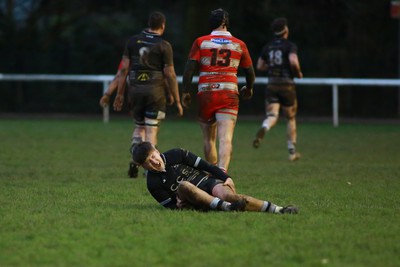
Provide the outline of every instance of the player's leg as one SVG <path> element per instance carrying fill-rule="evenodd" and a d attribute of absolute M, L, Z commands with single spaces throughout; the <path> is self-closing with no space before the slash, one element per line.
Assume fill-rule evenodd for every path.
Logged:
<path fill-rule="evenodd" d="M 161 92 L 156 92 L 152 94 L 147 98 L 148 102 L 145 108 L 144 116 L 145 118 L 145 140 L 153 144 L 153 146 L 156 146 L 158 142 L 158 133 L 160 128 L 160 124 L 162 120 L 166 118 L 166 99 L 163 85 L 157 89 Z"/>
<path fill-rule="evenodd" d="M 145 135 L 145 125 L 143 108 L 138 101 L 138 97 L 134 96 L 134 90 L 130 85 L 127 93 L 130 110 L 130 113 L 133 118 L 135 125 L 132 135 L 131 142 L 130 151 L 132 151 L 133 147 L 138 144 L 144 141 Z M 138 178 L 138 166 L 131 160 L 129 164 L 128 176 L 132 178 Z"/>
<path fill-rule="evenodd" d="M 203 144 L 204 154 L 207 161 L 214 165 L 217 165 L 218 161 L 218 159 L 216 145 L 217 128 L 215 122 L 211 123 L 210 123 L 199 121 L 203 136 Z"/>
<path fill-rule="evenodd" d="M 133 148 L 138 144 L 144 141 L 145 133 L 145 131 L 144 122 L 136 122 L 135 125 L 135 127 L 132 134 L 131 145 L 130 150 L 132 153 Z M 138 166 L 131 161 L 130 160 L 128 172 L 128 176 L 132 178 L 136 178 L 138 175 Z"/>
<path fill-rule="evenodd" d="M 177 191 L 177 195 L 179 200 L 178 203 L 178 207 L 183 208 L 190 207 L 194 207 L 198 209 L 207 210 L 213 209 L 214 210 L 232 211 L 235 210 L 244 210 L 244 202 L 240 201 L 233 204 L 226 201 L 224 201 L 217 197 L 215 197 L 200 189 L 194 185 L 186 181 L 180 183 Z"/>
<path fill-rule="evenodd" d="M 134 116 L 136 121 L 135 126 L 132 137 L 132 141 L 130 151 L 132 151 L 133 147 L 138 144 L 144 141 L 147 141 L 151 143 L 155 146 L 157 143 L 157 134 L 159 126 L 159 120 L 150 118 L 143 117 L 143 112 L 135 111 Z M 128 176 L 135 179 L 138 175 L 138 166 L 131 161 L 129 165 Z"/>
<path fill-rule="evenodd" d="M 149 142 L 155 146 L 157 145 L 158 139 L 158 135 L 160 124 L 160 120 L 157 119 L 145 118 L 145 141 Z"/>
<path fill-rule="evenodd" d="M 280 104 L 278 103 L 271 103 L 267 105 L 266 112 L 266 119 L 263 121 L 262 126 L 266 131 L 270 130 L 271 128 L 275 126 L 278 120 L 279 114 Z"/>
<path fill-rule="evenodd" d="M 217 130 L 219 146 L 218 155 L 218 166 L 226 172 L 227 172 L 229 165 L 232 153 L 232 142 L 234 131 L 234 130 L 236 123 L 236 117 L 233 117 L 229 119 L 219 120 L 217 118 Z"/>
<path fill-rule="evenodd" d="M 262 123 L 262 124 L 258 131 L 257 131 L 255 139 L 253 141 L 253 147 L 257 149 L 260 145 L 261 140 L 264 138 L 265 133 L 269 130 L 274 126 L 275 126 L 278 120 L 279 115 L 280 105 L 279 103 L 268 103 L 270 104 L 266 104 L 266 117 Z"/>
<path fill-rule="evenodd" d="M 198 112 L 199 124 L 202 132 L 203 138 L 203 147 L 205 158 L 207 161 L 214 165 L 217 165 L 218 159 L 216 145 L 217 129 L 215 119 L 215 103 L 218 99 L 213 91 L 206 91 L 196 95 L 199 103 L 199 114 Z"/>
<path fill-rule="evenodd" d="M 289 213 L 294 214 L 298 213 L 298 208 L 292 205 L 285 206 L 283 207 L 273 203 L 269 201 L 257 199 L 253 197 L 245 195 L 239 194 L 239 197 L 245 199 L 246 203 L 246 211 L 265 212 L 278 214 Z"/>
<path fill-rule="evenodd" d="M 144 122 L 136 122 L 135 125 L 134 129 L 132 133 L 131 144 L 131 148 L 137 144 L 143 142 L 145 139 L 145 131 Z"/>
<path fill-rule="evenodd" d="M 135 89 L 133 86 L 129 92 L 129 99 L 131 104 L 132 114 L 136 122 L 136 127 L 133 134 L 131 149 L 138 143 L 143 141 L 147 141 L 151 143 L 155 146 L 157 145 L 157 137 L 159 129 L 160 121 L 165 118 L 166 101 L 164 93 L 164 87 L 160 86 L 160 85 L 152 87 L 135 85 Z M 128 173 L 130 177 L 137 177 L 138 167 L 131 161 L 129 171 Z M 146 89 L 149 93 L 145 96 L 142 92 Z"/>
<path fill-rule="evenodd" d="M 283 207 L 280 206 L 268 201 L 262 200 L 249 196 L 241 194 L 235 194 L 231 188 L 221 183 L 214 186 L 212 190 L 212 195 L 229 202 L 236 202 L 244 199 L 246 204 L 245 209 L 246 211 L 265 212 L 280 214 L 287 213 L 292 213 L 294 214 L 298 212 L 298 208 L 291 205 Z"/>
<path fill-rule="evenodd" d="M 234 129 L 236 124 L 239 107 L 239 98 L 237 94 L 231 93 L 221 92 L 215 106 L 216 107 L 215 118 L 217 122 L 217 129 L 219 149 L 218 150 L 218 166 L 226 172 L 228 169 L 232 153 L 232 142 L 234 133 Z"/>
<path fill-rule="evenodd" d="M 299 154 L 296 150 L 297 136 L 296 121 L 297 105 L 297 100 L 295 100 L 293 105 L 291 106 L 283 106 L 282 109 L 285 114 L 285 116 L 287 119 L 287 144 L 289 155 L 289 160 L 292 161 L 298 160 L 300 157 L 300 152 Z"/>

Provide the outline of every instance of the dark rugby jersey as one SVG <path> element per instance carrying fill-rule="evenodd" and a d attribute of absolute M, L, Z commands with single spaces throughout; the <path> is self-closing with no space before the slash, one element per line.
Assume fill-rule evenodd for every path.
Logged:
<path fill-rule="evenodd" d="M 290 65 L 289 58 L 289 54 L 293 53 L 297 54 L 297 46 L 293 43 L 284 38 L 276 38 L 269 43 L 263 47 L 260 57 L 266 62 L 268 67 L 267 74 L 270 84 L 293 84 L 293 74 Z"/>
<path fill-rule="evenodd" d="M 140 34 L 130 37 L 125 46 L 124 55 L 130 59 L 129 77 L 134 83 L 134 78 L 138 81 L 143 82 L 154 80 L 162 80 L 163 78 L 162 72 L 165 66 L 173 66 L 173 52 L 171 44 L 163 39 L 160 35 L 143 30 Z M 144 72 L 147 75 L 143 75 Z"/>
<path fill-rule="evenodd" d="M 167 208 L 176 209 L 176 193 L 179 183 L 183 181 L 187 181 L 197 186 L 198 185 L 206 180 L 211 176 L 225 181 L 229 176 L 218 167 L 210 164 L 196 155 L 186 150 L 177 148 L 176 149 L 172 149 L 160 155 L 165 162 L 166 172 L 159 172 L 147 171 L 147 187 L 152 196 L 162 205 Z"/>

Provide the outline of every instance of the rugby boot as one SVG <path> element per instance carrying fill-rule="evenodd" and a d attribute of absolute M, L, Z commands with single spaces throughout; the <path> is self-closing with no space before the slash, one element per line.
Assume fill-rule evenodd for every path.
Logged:
<path fill-rule="evenodd" d="M 137 178 L 138 176 L 138 166 L 132 162 L 130 162 L 129 165 L 128 176 L 131 178 Z"/>
<path fill-rule="evenodd" d="M 289 153 L 289 158 L 288 156 L 289 161 L 293 162 L 294 161 L 299 160 L 301 156 L 301 154 L 297 152 L 292 152 L 294 153 Z"/>
<path fill-rule="evenodd" d="M 261 140 L 264 138 L 264 137 L 266 129 L 263 127 L 259 129 L 256 135 L 256 137 L 253 141 L 253 146 L 256 150 L 260 145 Z"/>
<path fill-rule="evenodd" d="M 298 209 L 297 207 L 292 205 L 287 205 L 289 206 L 286 206 L 280 209 L 279 212 L 281 214 L 297 214 L 299 210 Z"/>

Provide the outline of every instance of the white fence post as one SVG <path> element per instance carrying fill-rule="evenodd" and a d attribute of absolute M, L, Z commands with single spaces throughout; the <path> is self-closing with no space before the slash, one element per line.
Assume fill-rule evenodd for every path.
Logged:
<path fill-rule="evenodd" d="M 105 106 L 107 107 L 103 107 L 103 121 L 104 123 L 108 123 L 109 121 L 109 105 Z M 108 88 L 110 82 L 108 81 L 103 81 L 103 95 L 105 94 Z"/>
<path fill-rule="evenodd" d="M 333 117 L 333 125 L 334 127 L 338 127 L 339 126 L 339 122 L 338 101 L 338 86 L 337 84 L 333 84 L 332 87 L 332 99 Z"/>

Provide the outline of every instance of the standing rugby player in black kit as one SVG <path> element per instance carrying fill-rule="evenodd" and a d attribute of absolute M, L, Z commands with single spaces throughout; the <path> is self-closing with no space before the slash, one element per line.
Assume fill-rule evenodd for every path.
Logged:
<path fill-rule="evenodd" d="M 148 24 L 149 28 L 144 30 L 139 34 L 131 37 L 127 42 L 125 48 L 122 61 L 121 75 L 119 79 L 118 92 L 114 102 L 114 109 L 119 111 L 122 107 L 125 88 L 125 81 L 128 75 L 128 102 L 130 106 L 135 123 L 135 127 L 132 138 L 131 149 L 137 144 L 143 141 L 147 141 L 157 146 L 157 137 L 160 122 L 165 118 L 166 104 L 165 86 L 169 86 L 169 91 L 173 97 L 180 116 L 183 114 L 173 60 L 173 52 L 171 44 L 162 38 L 166 25 L 166 17 L 160 12 L 152 12 L 149 17 Z M 130 167 L 128 173 L 129 177 L 137 177 L 138 170 L 136 164 L 130 163 Z"/>
<path fill-rule="evenodd" d="M 300 158 L 300 154 L 296 150 L 297 135 L 296 126 L 297 99 L 293 77 L 303 78 L 297 54 L 297 46 L 288 40 L 289 32 L 286 18 L 277 18 L 272 23 L 271 28 L 274 34 L 275 38 L 263 48 L 257 63 L 257 69 L 261 71 L 267 71 L 268 83 L 265 93 L 266 109 L 266 119 L 263 121 L 262 126 L 258 131 L 253 142 L 253 147 L 258 149 L 266 131 L 270 130 L 277 122 L 281 106 L 287 121 L 287 145 L 289 153 L 289 160 L 294 161 Z"/>

